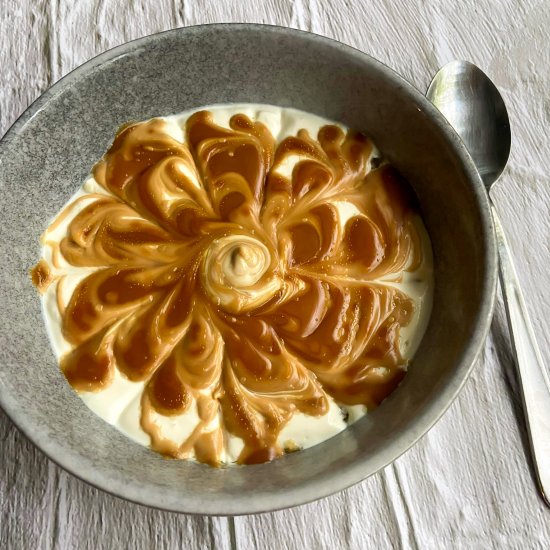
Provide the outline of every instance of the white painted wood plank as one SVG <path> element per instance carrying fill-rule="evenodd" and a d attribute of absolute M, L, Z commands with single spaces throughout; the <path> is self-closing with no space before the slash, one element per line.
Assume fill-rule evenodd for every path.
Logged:
<path fill-rule="evenodd" d="M 88 549 L 93 550 L 134 548 L 155 549 L 178 549 L 183 547 L 194 550 L 209 548 L 230 549 L 228 519 L 187 516 L 150 509 L 120 500 L 89 486 L 61 470 L 38 451 L 18 432 L 4 414 L 0 412 L 0 548 L 9 550 L 60 549 Z"/>
<path fill-rule="evenodd" d="M 2 71 L 2 76 L 0 82 L 0 131 L 2 135 L 22 111 L 48 87 L 52 84 L 51 73 L 49 66 L 48 44 L 46 38 L 49 21 L 46 12 L 47 0 L 43 0 L 32 3 L 28 2 L 19 3 L 15 0 L 0 3 L 0 64 Z"/>
<path fill-rule="evenodd" d="M 456 57 L 468 58 L 483 67 L 501 88 L 510 109 L 514 138 L 510 165 L 494 195 L 509 236 L 544 357 L 549 357 L 550 261 L 550 178 L 548 174 L 550 106 L 550 49 L 546 46 L 550 17 L 545 1 L 529 0 L 405 1 L 255 0 L 139 1 L 4 0 L 0 6 L 0 61 L 4 72 L 0 87 L 0 135 L 38 94 L 68 71 L 105 49 L 138 37 L 177 26 L 222 21 L 250 21 L 293 26 L 339 39 L 388 63 L 423 91 L 438 66 Z M 526 458 L 526 436 L 502 310 L 498 313 L 483 356 L 461 395 L 437 426 L 415 447 L 385 471 L 363 483 L 328 499 L 292 510 L 235 520 L 238 548 L 546 548 L 550 546 L 550 513 L 536 496 Z M 15 548 L 208 547 L 229 547 L 229 528 L 225 519 L 190 518 L 145 509 L 105 495 L 58 470 L 17 433 L 7 418 L 0 412 L 0 545 Z"/>

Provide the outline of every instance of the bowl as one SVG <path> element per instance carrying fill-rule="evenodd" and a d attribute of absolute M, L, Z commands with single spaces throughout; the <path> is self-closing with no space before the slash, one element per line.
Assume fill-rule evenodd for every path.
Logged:
<path fill-rule="evenodd" d="M 79 67 L 42 95 L 7 132 L 0 146 L 0 256 L 3 260 L 0 281 L 0 405 L 23 433 L 57 464 L 90 484 L 131 501 L 177 512 L 223 515 L 262 512 L 298 505 L 334 493 L 370 476 L 403 454 L 438 420 L 456 396 L 467 377 L 486 337 L 492 312 L 496 278 L 495 241 L 486 193 L 467 150 L 447 122 L 420 92 L 387 67 L 359 51 L 320 36 L 273 26 L 231 24 L 190 27 L 146 37 L 110 50 Z M 49 221 L 86 178 L 93 166 L 110 144 L 118 127 L 125 122 L 176 113 L 212 103 L 251 102 L 293 107 L 321 115 L 367 133 L 412 184 L 417 194 L 434 250 L 435 286 L 433 310 L 427 332 L 402 384 L 379 408 L 336 436 L 314 447 L 262 465 L 216 469 L 198 463 L 168 460 L 136 444 L 89 411 L 65 380 L 51 351 L 40 310 L 40 301 L 28 274 L 39 255 L 39 238 Z"/>

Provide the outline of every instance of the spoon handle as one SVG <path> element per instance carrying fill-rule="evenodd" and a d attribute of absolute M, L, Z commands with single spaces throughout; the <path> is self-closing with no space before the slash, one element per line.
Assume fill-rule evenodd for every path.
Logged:
<path fill-rule="evenodd" d="M 500 279 L 519 377 L 526 422 L 533 458 L 534 467 L 540 491 L 546 504 L 550 507 L 550 382 L 537 344 L 505 236 L 494 205 L 490 203 L 496 230 L 497 246 L 500 259 Z"/>

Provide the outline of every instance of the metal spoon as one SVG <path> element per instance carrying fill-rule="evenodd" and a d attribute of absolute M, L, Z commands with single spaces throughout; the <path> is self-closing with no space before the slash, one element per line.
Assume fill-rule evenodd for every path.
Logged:
<path fill-rule="evenodd" d="M 439 70 L 428 88 L 427 97 L 444 115 L 462 139 L 478 170 L 488 193 L 501 174 L 507 163 L 511 146 L 511 138 L 508 114 L 502 97 L 493 83 L 479 68 L 469 62 L 456 60 L 449 63 Z M 539 351 L 503 230 L 493 203 L 489 198 L 495 226 L 500 265 L 500 278 L 518 371 L 527 427 L 538 485 L 545 503 L 550 507 L 550 383 Z"/>

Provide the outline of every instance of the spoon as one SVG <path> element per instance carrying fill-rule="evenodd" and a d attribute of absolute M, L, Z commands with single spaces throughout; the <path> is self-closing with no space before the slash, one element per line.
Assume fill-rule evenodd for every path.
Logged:
<path fill-rule="evenodd" d="M 504 169 L 508 159 L 511 146 L 511 137 L 509 119 L 503 99 L 492 81 L 477 67 L 469 62 L 456 60 L 449 63 L 440 69 L 428 88 L 427 97 L 443 114 L 462 139 L 476 166 L 488 193 Z M 499 260 L 499 274 L 519 377 L 526 422 L 538 486 L 545 503 L 550 507 L 550 383 L 537 344 L 501 223 L 489 195 L 489 199 L 495 227 Z"/>

